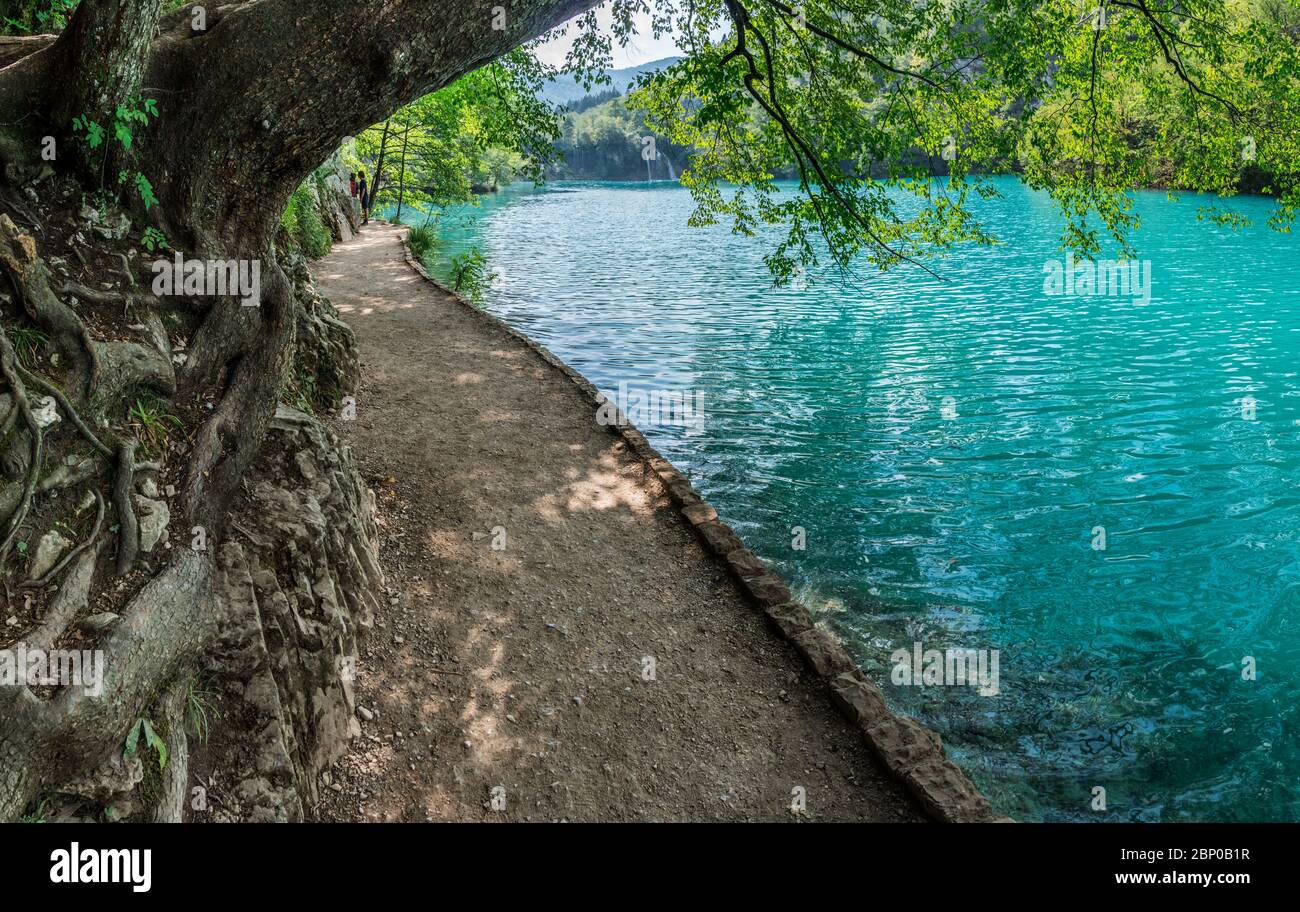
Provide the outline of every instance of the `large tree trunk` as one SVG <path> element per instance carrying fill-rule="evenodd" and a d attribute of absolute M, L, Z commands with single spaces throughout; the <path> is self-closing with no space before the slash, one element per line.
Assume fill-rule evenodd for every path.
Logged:
<path fill-rule="evenodd" d="M 84 115 L 106 127 L 117 106 L 129 103 L 140 91 L 148 54 L 162 7 L 162 0 L 82 0 L 68 28 L 59 39 L 57 50 L 61 64 L 73 77 L 50 111 L 55 120 L 70 122 L 74 116 Z"/>
<path fill-rule="evenodd" d="M 156 99 L 160 116 L 131 151 L 132 166 L 149 176 L 161 204 L 147 215 L 186 256 L 261 261 L 261 306 L 243 308 L 228 300 L 167 299 L 194 330 L 186 364 L 175 374 L 127 343 L 98 341 L 51 293 L 39 263 L 36 239 L 11 232 L 11 254 L 5 266 L 28 311 L 69 354 L 70 368 L 84 359 L 88 382 L 65 403 L 85 418 L 85 434 L 100 457 L 114 451 L 112 423 L 123 413 L 122 393 L 133 385 L 148 385 L 192 402 L 205 398 L 217 404 L 196 436 L 180 501 L 179 528 L 204 527 L 210 547 L 205 553 L 176 547 L 166 567 L 134 594 L 106 640 L 106 696 L 92 699 L 71 688 L 45 700 L 23 687 L 0 691 L 0 820 L 14 819 L 39 792 L 86 771 L 120 746 L 128 728 L 213 643 L 219 620 L 213 605 L 213 554 L 222 542 L 229 508 L 275 411 L 294 334 L 295 296 L 272 248 L 278 220 L 292 191 L 342 140 L 594 5 L 597 0 L 521 0 L 509 5 L 505 29 L 492 29 L 495 1 L 264 0 L 205 7 L 207 29 L 196 32 L 193 5 L 159 18 L 160 0 L 84 0 L 63 36 L 0 41 L 0 164 L 14 212 L 22 210 L 12 186 L 32 173 L 45 135 L 69 143 L 73 115 L 102 118 L 138 94 Z M 68 572 L 58 598 L 92 599 L 91 573 Z M 42 461 L 39 430 L 33 426 L 34 484 Z M 6 374 L 15 394 L 29 380 Z M 130 484 L 130 459 L 117 480 Z"/>

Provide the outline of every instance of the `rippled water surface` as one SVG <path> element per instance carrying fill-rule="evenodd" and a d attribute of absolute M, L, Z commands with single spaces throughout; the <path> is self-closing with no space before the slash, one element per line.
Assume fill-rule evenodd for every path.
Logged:
<path fill-rule="evenodd" d="M 1232 202 L 1261 225 L 1236 234 L 1195 220 L 1198 199 L 1140 193 L 1139 255 L 1151 262 L 1151 296 L 1053 296 L 1044 292 L 1044 264 L 1059 259 L 1057 217 L 1046 199 L 1007 179 L 978 212 L 1004 243 L 961 251 L 938 266 L 939 279 L 914 269 L 774 291 L 761 259 L 770 240 L 734 237 L 725 229 L 689 229 L 690 195 L 674 185 L 561 184 L 500 194 L 474 209 L 445 214 L 448 253 L 477 245 L 501 275 L 485 304 L 606 389 L 701 391 L 706 418 L 695 428 L 640 422 L 653 443 L 675 462 L 759 554 L 775 562 L 813 609 L 839 632 L 896 706 L 924 718 L 1001 811 L 1021 819 L 1200 820 L 1300 820 L 1300 546 L 1300 277 L 1300 239 L 1263 228 L 1271 205 L 1255 198 Z M 891 652 L 916 644 L 999 650 L 1001 694 L 988 698 L 967 687 L 898 687 L 890 682 Z M 1243 681 L 1243 658 L 1253 656 L 1258 678 Z M 1106 811 L 1090 808 L 1097 786 L 1106 789 Z M 806 549 L 796 550 L 794 527 L 805 529 Z"/>

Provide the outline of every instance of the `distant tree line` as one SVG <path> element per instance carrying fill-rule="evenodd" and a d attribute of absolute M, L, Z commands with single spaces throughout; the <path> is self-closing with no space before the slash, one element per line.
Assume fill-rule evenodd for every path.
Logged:
<path fill-rule="evenodd" d="M 644 111 L 628 109 L 625 98 L 615 90 L 608 90 L 571 104 L 560 126 L 560 135 L 554 145 L 560 157 L 547 168 L 547 176 L 554 179 L 579 179 L 635 181 L 675 179 L 687 165 L 691 148 L 671 141 L 646 127 Z"/>

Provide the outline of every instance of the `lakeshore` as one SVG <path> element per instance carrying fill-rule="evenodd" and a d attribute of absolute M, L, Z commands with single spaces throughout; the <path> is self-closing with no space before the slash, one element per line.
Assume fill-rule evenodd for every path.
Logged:
<path fill-rule="evenodd" d="M 775 631 L 723 562 L 707 549 L 653 467 L 595 419 L 595 407 L 572 377 L 504 327 L 416 273 L 402 245 L 402 229 L 376 222 L 313 267 L 316 282 L 356 333 L 363 358 L 355 421 L 333 422 L 376 491 L 390 597 L 361 653 L 358 698 L 365 737 L 336 771 L 341 788 L 325 801 L 324 819 L 427 820 L 763 820 L 918 821 L 926 816 L 921 805 L 878 760 L 861 728 L 833 706 L 825 677 Z M 914 730 L 888 717 L 891 737 L 918 754 Z M 922 786 L 939 795 L 946 779 L 930 762 Z M 411 763 L 411 751 L 437 762 Z"/>

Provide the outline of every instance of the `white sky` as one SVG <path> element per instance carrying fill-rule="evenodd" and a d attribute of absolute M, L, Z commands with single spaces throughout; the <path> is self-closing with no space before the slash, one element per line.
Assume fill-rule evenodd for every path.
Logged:
<path fill-rule="evenodd" d="M 681 54 L 670 34 L 656 40 L 651 32 L 649 15 L 639 14 L 635 20 L 638 33 L 625 48 L 614 42 L 612 49 L 612 67 L 618 69 Z M 542 62 L 558 67 L 562 66 L 577 34 L 577 25 L 570 24 L 565 35 L 555 34 L 535 51 Z M 603 34 L 612 35 L 612 15 L 607 4 L 597 9 L 597 15 Z"/>

